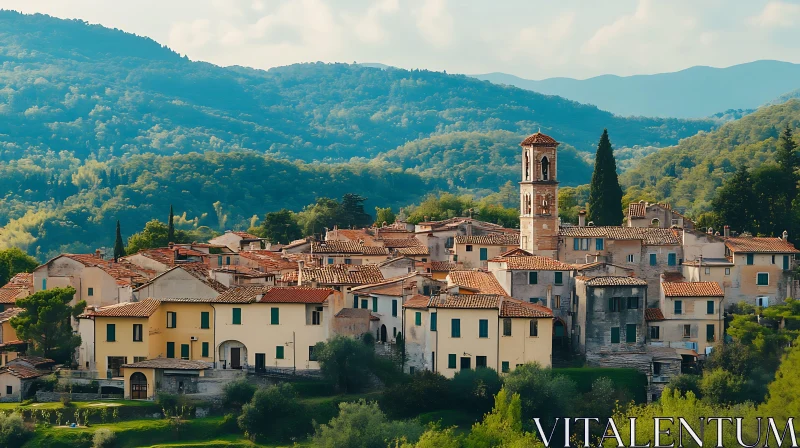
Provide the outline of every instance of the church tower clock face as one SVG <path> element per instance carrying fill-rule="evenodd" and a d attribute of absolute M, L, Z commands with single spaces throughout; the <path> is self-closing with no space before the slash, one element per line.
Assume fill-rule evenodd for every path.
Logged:
<path fill-rule="evenodd" d="M 522 149 L 522 169 L 520 187 L 520 248 L 538 255 L 555 257 L 558 243 L 558 203 L 557 148 L 559 144 L 554 138 L 538 132 L 526 138 L 520 145 Z"/>

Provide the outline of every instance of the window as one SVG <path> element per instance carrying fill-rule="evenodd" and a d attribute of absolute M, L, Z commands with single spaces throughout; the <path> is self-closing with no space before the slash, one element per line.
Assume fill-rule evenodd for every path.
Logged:
<path fill-rule="evenodd" d="M 511 336 L 512 334 L 512 322 L 510 318 L 506 318 L 504 319 L 503 320 L 503 336 Z"/>
<path fill-rule="evenodd" d="M 167 342 L 166 353 L 166 357 L 169 358 L 174 358 L 175 356 L 175 343 L 173 342 Z"/>
<path fill-rule="evenodd" d="M 501 372 L 503 373 L 507 373 L 510 371 L 509 362 L 507 361 L 502 361 L 501 366 Z"/>
<path fill-rule="evenodd" d="M 730 275 L 730 268 L 725 268 L 725 275 Z"/>
<path fill-rule="evenodd" d="M 94 295 L 94 289 L 91 287 L 89 287 L 87 293 L 87 295 L 91 297 L 92 296 Z"/>
<path fill-rule="evenodd" d="M 437 313 L 431 313 L 430 316 L 430 330 L 433 331 L 437 331 Z"/>
<path fill-rule="evenodd" d="M 480 319 L 479 322 L 479 338 L 488 338 L 488 320 L 484 319 Z"/>
<path fill-rule="evenodd" d="M 649 254 L 649 263 L 652 267 L 653 266 L 657 265 L 657 254 L 653 253 Z"/>
<path fill-rule="evenodd" d="M 754 263 L 754 254 L 746 254 L 746 264 L 749 265 L 753 265 Z"/>
<path fill-rule="evenodd" d="M 167 319 L 167 328 L 176 328 L 176 312 L 167 311 L 169 312 L 166 313 Z"/>
<path fill-rule="evenodd" d="M 415 325 L 417 326 L 421 326 L 422 322 L 421 316 L 421 312 L 415 312 Z"/>
<path fill-rule="evenodd" d="M 757 285 L 762 286 L 769 285 L 769 274 L 767 273 L 758 273 L 757 276 Z"/>
<path fill-rule="evenodd" d="M 705 274 L 711 274 L 711 270 L 710 267 L 706 267 L 705 270 Z"/>
<path fill-rule="evenodd" d="M 148 358 L 146 357 L 142 357 L 134 356 L 133 358 L 133 362 L 136 363 L 143 361 L 144 361 Z"/>
<path fill-rule="evenodd" d="M 534 272 L 529 272 L 529 284 L 533 285 L 534 284 L 538 284 L 538 272 Z"/>
<path fill-rule="evenodd" d="M 13 386 L 9 385 L 7 385 L 6 388 L 6 393 L 7 395 L 11 395 L 13 392 Z"/>
<path fill-rule="evenodd" d="M 344 264 L 349 265 L 352 263 L 351 260 L 352 259 L 346 258 L 344 260 Z"/>
<path fill-rule="evenodd" d="M 279 325 L 280 319 L 280 309 L 276 307 L 272 307 L 270 311 L 270 321 L 271 325 Z"/>
<path fill-rule="evenodd" d="M 208 312 L 201 312 L 201 323 L 200 328 L 203 329 L 209 329 L 210 327 L 210 313 Z"/>
<path fill-rule="evenodd" d="M 486 248 L 480 248 L 479 251 L 479 258 L 481 261 L 485 261 L 488 260 L 488 249 Z"/>
<path fill-rule="evenodd" d="M 618 327 L 612 327 L 611 330 L 611 342 L 612 344 L 616 344 L 620 343 L 620 328 Z"/>
<path fill-rule="evenodd" d="M 397 328 L 395 327 L 393 327 L 393 337 L 396 338 L 397 336 Z"/>
<path fill-rule="evenodd" d="M 334 259 L 329 257 L 327 260 L 327 264 L 334 264 Z"/>
<path fill-rule="evenodd" d="M 609 311 L 613 312 L 617 312 L 621 311 L 622 303 L 622 298 L 618 297 L 610 297 L 609 300 Z"/>
<path fill-rule="evenodd" d="M 454 237 L 450 236 L 452 237 L 447 237 L 446 241 L 445 242 L 445 248 L 453 248 L 454 244 Z"/>
<path fill-rule="evenodd" d="M 650 338 L 653 340 L 659 340 L 660 338 L 660 327 L 658 326 L 651 326 L 650 329 Z"/>
<path fill-rule="evenodd" d="M 473 246 L 471 245 L 466 245 L 465 249 L 467 253 L 468 252 L 472 252 L 473 250 Z"/>
<path fill-rule="evenodd" d="M 115 324 L 107 324 L 107 342 L 115 342 L 116 338 L 115 337 Z"/>
<path fill-rule="evenodd" d="M 226 265 L 230 265 L 231 264 L 231 260 L 230 256 L 227 256 L 226 259 Z"/>
<path fill-rule="evenodd" d="M 366 299 L 362 299 L 361 302 L 361 308 L 363 309 L 367 309 L 368 307 L 368 300 Z"/>
<path fill-rule="evenodd" d="M 530 321 L 530 329 L 529 336 L 532 337 L 538 337 L 538 320 L 534 320 L 536 319 Z"/>
<path fill-rule="evenodd" d="M 707 314 L 714 314 L 715 312 L 715 303 L 713 300 L 709 300 L 708 302 L 707 300 Z"/>
<path fill-rule="evenodd" d="M 143 329 L 143 325 L 141 324 L 134 324 L 133 327 L 133 341 L 136 342 L 142 342 L 143 338 L 142 333 Z"/>
<path fill-rule="evenodd" d="M 378 301 L 377 297 L 373 297 L 372 300 L 372 311 L 377 313 L 378 311 Z"/>
<path fill-rule="evenodd" d="M 322 307 L 317 307 L 317 309 L 313 310 L 312 313 L 312 320 L 311 324 L 314 325 L 321 325 L 321 323 Z"/>
<path fill-rule="evenodd" d="M 707 342 L 714 342 L 715 340 L 715 325 L 713 324 L 707 324 L 706 327 L 706 338 Z"/>
<path fill-rule="evenodd" d="M 223 264 L 222 259 L 223 261 L 223 257 L 220 254 L 217 259 L 218 266 L 221 266 Z"/>
<path fill-rule="evenodd" d="M 354 296 L 353 301 L 353 308 L 359 308 L 358 304 L 358 300 L 359 300 L 357 296 Z"/>
<path fill-rule="evenodd" d="M 789 270 L 789 256 L 785 255 L 783 257 L 783 270 Z"/>
<path fill-rule="evenodd" d="M 460 338 L 460 319 L 454 319 L 456 318 L 452 319 L 451 320 L 451 337 L 456 338 Z"/>
<path fill-rule="evenodd" d="M 595 241 L 596 250 L 603 250 L 604 248 L 604 240 L 601 238 L 596 238 Z"/>
<path fill-rule="evenodd" d="M 529 302 L 535 304 L 539 302 L 539 299 L 537 298 L 529 298 Z"/>
<path fill-rule="evenodd" d="M 476 356 L 476 368 L 483 368 L 487 367 L 487 357 L 485 356 Z"/>
<path fill-rule="evenodd" d="M 573 249 L 576 250 L 588 251 L 589 249 L 589 245 L 590 239 L 588 238 L 574 238 L 573 241 Z"/>
<path fill-rule="evenodd" d="M 201 356 L 205 358 L 209 357 L 209 343 L 207 342 L 202 342 L 202 354 Z"/>
<path fill-rule="evenodd" d="M 276 346 L 276 354 L 275 358 L 278 359 L 284 359 L 284 346 L 280 345 L 282 346 Z"/>
<path fill-rule="evenodd" d="M 775 262 L 775 255 L 772 255 L 771 258 L 771 264 L 773 264 L 774 266 Z"/>
<path fill-rule="evenodd" d="M 42 290 L 46 290 L 47 288 L 47 279 L 45 278 L 43 279 L 42 280 Z"/>
<path fill-rule="evenodd" d="M 661 363 L 659 362 L 653 362 L 653 375 L 661 375 Z"/>
<path fill-rule="evenodd" d="M 557 285 L 562 285 L 563 283 L 563 272 L 555 272 L 554 275 L 554 283 Z"/>
<path fill-rule="evenodd" d="M 630 263 L 635 263 L 635 255 L 633 254 L 628 254 L 627 257 L 627 262 Z"/>
<path fill-rule="evenodd" d="M 314 346 L 309 346 L 308 355 L 308 360 L 311 361 L 317 361 L 317 358 L 314 351 Z"/>
<path fill-rule="evenodd" d="M 415 367 L 411 366 L 409 368 L 409 373 L 410 375 L 414 375 L 415 373 Z"/>
<path fill-rule="evenodd" d="M 232 311 L 232 324 L 235 325 L 240 325 L 241 323 L 241 308 L 233 308 Z"/>
<path fill-rule="evenodd" d="M 669 253 L 668 256 L 668 266 L 675 266 L 676 264 L 676 254 L 674 253 Z"/>
<path fill-rule="evenodd" d="M 637 339 L 637 325 L 635 324 L 627 324 L 626 327 L 626 342 L 629 343 L 636 343 Z"/>
<path fill-rule="evenodd" d="M 456 367 L 456 354 L 449 354 L 448 357 L 448 368 L 451 369 L 455 369 Z"/>
<path fill-rule="evenodd" d="M 689 338 L 691 335 L 691 325 L 689 324 L 685 324 L 683 327 L 683 337 L 685 338 Z"/>
<path fill-rule="evenodd" d="M 674 305 L 674 314 L 678 315 L 682 314 L 682 301 L 680 300 L 675 300 Z"/>
<path fill-rule="evenodd" d="M 638 309 L 639 307 L 639 298 L 637 297 L 628 297 L 627 300 L 627 308 L 630 309 Z"/>
<path fill-rule="evenodd" d="M 398 308 L 398 304 L 396 299 L 393 299 L 392 302 L 392 316 L 397 316 Z"/>
<path fill-rule="evenodd" d="M 181 344 L 181 359 L 188 360 L 190 355 L 189 354 L 189 344 Z"/>
<path fill-rule="evenodd" d="M 561 296 L 559 295 L 555 295 L 554 298 L 554 309 L 560 309 L 561 307 Z"/>

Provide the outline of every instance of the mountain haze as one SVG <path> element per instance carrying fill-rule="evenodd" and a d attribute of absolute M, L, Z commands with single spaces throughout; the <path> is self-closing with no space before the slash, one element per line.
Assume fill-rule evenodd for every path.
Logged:
<path fill-rule="evenodd" d="M 676 72 L 647 75 L 624 76 L 604 75 L 582 80 L 567 78 L 552 78 L 541 80 L 530 80 L 503 73 L 492 73 L 474 76 L 498 84 L 510 85 L 546 94 L 557 95 L 583 103 L 595 105 L 601 109 L 624 116 L 644 116 L 690 118 L 708 117 L 716 113 L 732 109 L 754 109 L 790 91 L 800 88 L 800 65 L 781 61 L 762 60 L 723 68 L 697 66 Z"/>

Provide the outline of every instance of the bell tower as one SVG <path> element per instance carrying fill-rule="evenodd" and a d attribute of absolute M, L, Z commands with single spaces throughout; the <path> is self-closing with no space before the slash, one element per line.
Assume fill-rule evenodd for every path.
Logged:
<path fill-rule="evenodd" d="M 553 138 L 538 132 L 521 141 L 522 153 L 522 179 L 520 183 L 520 248 L 538 255 L 556 258 L 557 254 L 558 238 L 558 214 L 557 147 L 559 143 Z"/>

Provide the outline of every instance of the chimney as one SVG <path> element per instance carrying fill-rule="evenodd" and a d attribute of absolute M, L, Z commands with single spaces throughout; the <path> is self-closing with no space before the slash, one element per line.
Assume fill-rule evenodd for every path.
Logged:
<path fill-rule="evenodd" d="M 318 288 L 318 282 L 316 278 L 312 278 L 310 283 L 312 288 Z"/>
<path fill-rule="evenodd" d="M 726 238 L 730 237 L 730 227 L 727 225 L 725 225 L 723 229 L 723 236 Z"/>
<path fill-rule="evenodd" d="M 99 259 L 102 258 L 101 255 L 101 251 L 100 249 L 96 249 L 95 253 L 95 257 Z"/>
<path fill-rule="evenodd" d="M 472 221 L 470 220 L 466 222 L 466 235 L 468 236 L 472 236 Z"/>
<path fill-rule="evenodd" d="M 305 264 L 304 260 L 300 259 L 297 263 L 298 263 L 298 286 L 302 286 L 303 276 L 303 272 L 304 264 Z"/>
<path fill-rule="evenodd" d="M 173 249 L 174 245 L 174 243 L 173 242 L 169 242 L 168 245 L 169 249 Z"/>
<path fill-rule="evenodd" d="M 782 234 L 782 239 L 785 241 L 789 240 L 788 239 L 788 231 L 784 230 Z"/>
<path fill-rule="evenodd" d="M 578 216 L 578 226 L 583 228 L 586 224 L 586 211 L 584 210 L 580 210 Z"/>

